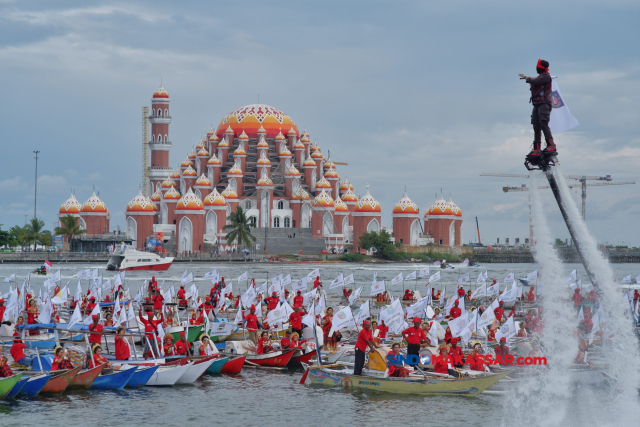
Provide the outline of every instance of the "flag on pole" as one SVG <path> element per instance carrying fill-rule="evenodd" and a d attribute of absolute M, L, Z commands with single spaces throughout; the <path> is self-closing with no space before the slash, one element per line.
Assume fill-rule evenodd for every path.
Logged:
<path fill-rule="evenodd" d="M 500 328 L 495 334 L 495 338 L 497 342 L 500 342 L 500 339 L 504 337 L 508 341 L 511 337 L 516 336 L 517 332 L 515 325 L 514 318 L 512 315 Z"/>
<path fill-rule="evenodd" d="M 64 286 L 56 295 L 55 294 L 51 300 L 52 303 L 57 304 L 63 304 L 67 302 L 68 300 L 68 291 L 67 286 Z M 44 323 L 50 323 L 48 322 L 41 322 Z"/>
<path fill-rule="evenodd" d="M 385 285 L 385 281 L 383 280 L 372 285 L 370 295 L 373 296 L 377 295 L 377 294 L 385 292 L 386 289 Z"/>
<path fill-rule="evenodd" d="M 340 287 L 344 287 L 344 277 L 342 273 L 339 276 L 331 282 L 329 289 L 339 288 Z"/>
<path fill-rule="evenodd" d="M 205 273 L 204 278 L 207 279 L 217 279 L 219 276 L 217 272 L 217 269 L 212 270 L 212 271 Z"/>
<path fill-rule="evenodd" d="M 306 292 L 307 288 L 307 277 L 305 277 L 296 282 L 292 282 L 292 288 L 295 293 L 299 290 L 302 292 Z"/>
<path fill-rule="evenodd" d="M 90 314 L 85 318 L 83 322 L 85 325 L 89 325 L 93 322 L 92 318 L 95 314 L 96 315 L 100 316 L 100 304 L 96 304 L 96 305 Z M 80 305 L 78 304 L 76 307 L 77 307 Z"/>
<path fill-rule="evenodd" d="M 580 124 L 579 121 L 572 116 L 566 103 L 562 96 L 555 76 L 552 76 L 552 90 L 551 94 L 552 102 L 552 109 L 550 117 L 549 126 L 553 134 L 564 132 L 576 127 Z"/>
<path fill-rule="evenodd" d="M 495 318 L 495 314 L 494 313 L 493 308 L 487 308 L 483 313 L 478 321 L 477 327 L 480 328 L 487 326 L 492 324 Z"/>
<path fill-rule="evenodd" d="M 15 281 L 15 274 L 10 275 L 12 276 L 6 277 L 5 276 L 4 282 L 7 283 L 12 282 L 10 281 Z"/>
<path fill-rule="evenodd" d="M 406 281 L 411 280 L 415 280 L 417 277 L 417 271 L 415 271 L 409 274 L 410 275 L 405 276 L 404 280 Z"/>
<path fill-rule="evenodd" d="M 363 289 L 363 287 L 358 287 L 348 298 L 349 304 L 351 305 L 355 303 L 358 299 Z"/>
<path fill-rule="evenodd" d="M 212 322 L 210 326 L 211 336 L 225 336 L 230 335 L 234 331 L 236 327 L 234 324 L 227 322 Z M 238 313 L 241 313 L 240 309 Z"/>
<path fill-rule="evenodd" d="M 328 335 L 329 336 L 333 336 L 334 331 L 348 327 L 352 327 L 355 326 L 354 318 L 350 307 L 348 306 L 342 309 L 335 314 L 332 320 L 332 327 Z"/>
<path fill-rule="evenodd" d="M 633 276 L 629 275 L 625 277 L 624 277 L 621 282 L 622 283 L 631 283 L 631 279 L 632 277 Z M 6 278 L 5 281 L 7 281 Z"/>
<path fill-rule="evenodd" d="M 577 280 L 577 270 L 573 270 L 566 278 L 566 283 L 568 284 Z"/>
<path fill-rule="evenodd" d="M 80 304 L 77 304 L 71 317 L 68 324 L 67 328 L 70 329 L 76 324 L 82 322 L 82 316 L 80 308 Z"/>
<path fill-rule="evenodd" d="M 470 281 L 470 276 L 471 275 L 467 274 L 458 279 L 458 285 L 461 285 Z"/>
<path fill-rule="evenodd" d="M 437 281 L 441 279 L 440 272 L 441 271 L 437 271 L 437 272 L 429 277 L 429 283 Z"/>
<path fill-rule="evenodd" d="M 262 294 L 264 297 L 267 293 L 268 289 L 268 282 L 264 282 L 263 284 L 256 288 L 255 289 L 256 296 L 258 294 Z"/>
<path fill-rule="evenodd" d="M 306 276 L 309 277 L 318 276 L 320 275 L 319 270 L 320 269 L 316 269 L 312 271 Z"/>
<path fill-rule="evenodd" d="M 401 300 L 396 298 L 390 306 L 385 309 L 386 310 L 381 311 L 379 315 L 380 319 L 384 320 L 387 325 L 391 324 L 396 321 L 404 318 L 404 312 L 402 308 Z"/>
<path fill-rule="evenodd" d="M 485 283 L 485 278 L 482 272 L 481 272 L 478 277 L 476 281 L 476 284 Z"/>
<path fill-rule="evenodd" d="M 401 273 L 399 274 L 391 280 L 391 285 L 393 285 L 398 284 L 403 282 L 403 274 Z"/>
<path fill-rule="evenodd" d="M 430 270 L 429 267 L 425 267 L 425 268 L 420 269 L 418 275 L 420 277 L 425 277 L 429 275 L 430 274 Z"/>
<path fill-rule="evenodd" d="M 503 283 L 508 283 L 513 281 L 515 277 L 514 274 L 515 273 L 509 273 L 509 275 L 504 278 Z"/>
<path fill-rule="evenodd" d="M 245 271 L 242 275 L 238 277 L 237 281 L 238 283 L 245 280 L 248 280 L 248 271 Z"/>
<path fill-rule="evenodd" d="M 344 278 L 344 282 L 345 286 L 348 285 L 355 283 L 354 277 L 353 273 L 348 276 Z"/>
<path fill-rule="evenodd" d="M 183 275 L 180 280 L 181 280 L 182 285 L 185 285 L 191 282 L 193 282 L 193 273 L 185 274 L 187 273 L 186 270 L 184 275 L 183 273 Z"/>
<path fill-rule="evenodd" d="M 370 317 L 370 312 L 369 301 L 365 301 L 365 302 L 361 304 L 357 311 L 353 314 L 356 325 L 361 325 L 363 321 Z"/>
<path fill-rule="evenodd" d="M 532 280 L 537 278 L 538 277 L 538 273 L 537 270 L 535 270 L 527 275 L 526 278 L 528 280 Z"/>
<path fill-rule="evenodd" d="M 284 286 L 291 283 L 292 282 L 290 274 L 288 274 L 288 275 L 282 278 L 281 282 L 281 286 Z"/>

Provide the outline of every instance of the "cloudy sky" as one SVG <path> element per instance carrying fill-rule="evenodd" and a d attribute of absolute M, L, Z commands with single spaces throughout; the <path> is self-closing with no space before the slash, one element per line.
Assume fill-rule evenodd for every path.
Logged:
<path fill-rule="evenodd" d="M 532 140 L 528 86 L 518 79 L 518 73 L 534 74 L 537 58 L 548 59 L 574 116 L 582 123 L 578 128 L 556 137 L 565 174 L 613 175 L 615 181 L 640 181 L 640 25 L 640 2 L 622 0 L 545 2 L 467 1 L 231 2 L 126 2 L 20 1 L 0 0 L 0 142 L 0 221 L 5 229 L 33 215 L 34 162 L 32 150 L 41 150 L 38 174 L 38 214 L 51 229 L 60 205 L 73 189 L 81 203 L 89 197 L 94 185 L 110 209 L 112 228 L 123 227 L 125 205 L 138 191 L 141 175 L 141 110 L 162 81 L 171 98 L 171 162 L 174 167 L 209 129 L 235 108 L 260 101 L 285 111 L 333 158 L 350 164 L 337 171 L 352 182 L 358 195 L 364 194 L 366 183 L 384 208 L 383 224 L 391 226 L 391 210 L 405 189 L 424 212 L 440 191 L 459 205 L 465 218 L 464 241 L 476 240 L 475 217 L 479 219 L 483 242 L 528 236 L 527 193 L 502 193 L 502 186 L 526 183 L 526 179 L 479 177 L 482 172 L 524 173 L 523 160 Z M 587 223 L 600 242 L 640 245 L 640 185 L 588 189 Z M 569 236 L 549 193 L 544 199 L 555 235 L 563 239 Z"/>

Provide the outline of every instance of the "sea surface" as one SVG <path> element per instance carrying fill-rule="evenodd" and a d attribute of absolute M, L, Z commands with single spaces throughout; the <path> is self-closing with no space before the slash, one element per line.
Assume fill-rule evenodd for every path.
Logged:
<path fill-rule="evenodd" d="M 343 390 L 298 384 L 303 370 L 282 372 L 250 369 L 244 369 L 240 375 L 205 376 L 194 384 L 169 388 L 144 388 L 139 390 L 70 392 L 56 397 L 43 397 L 0 403 L 0 426 L 85 426 L 89 425 L 128 426 L 224 425 L 231 426 L 349 426 L 353 425 L 458 426 L 490 425 L 518 426 L 518 415 L 509 410 L 509 400 L 506 396 L 482 395 L 475 398 L 451 397 L 418 397 Z M 317 267 L 325 287 L 339 274 L 353 274 L 356 282 L 352 287 L 364 286 L 362 295 L 368 295 L 373 273 L 377 272 L 378 280 L 390 280 L 400 273 L 406 275 L 428 264 L 361 264 L 349 263 L 327 264 L 224 263 L 198 264 L 175 264 L 168 271 L 154 273 L 160 283 L 165 279 L 165 286 L 175 285 L 177 290 L 183 271 L 193 272 L 201 294 L 211 289 L 210 281 L 202 278 L 206 272 L 217 269 L 226 282 L 233 281 L 234 293 L 247 288 L 244 282 L 237 287 L 237 277 L 247 270 L 249 278 L 255 278 L 258 285 L 278 274 L 291 274 L 292 280 L 299 280 Z M 431 273 L 441 271 L 442 280 L 433 284 L 438 288 L 445 286 L 449 295 L 457 286 L 458 278 L 469 273 L 473 289 L 478 273 L 487 270 L 489 277 L 500 281 L 512 271 L 518 279 L 538 268 L 535 264 L 487 264 L 476 268 L 458 266 L 452 270 L 442 270 L 431 265 Z M 97 267 L 104 278 L 113 277 L 115 273 L 105 271 L 104 265 L 54 264 L 53 273 L 60 267 L 63 284 L 68 283 L 73 293 L 78 281 L 75 275 L 79 270 Z M 19 286 L 34 266 L 0 264 L 0 279 L 15 273 Z M 147 272 L 127 272 L 125 284 L 135 295 L 138 287 L 152 276 Z M 427 277 L 388 287 L 397 297 L 407 288 L 424 292 Z M 640 264 L 612 264 L 619 283 L 624 276 L 640 274 Z M 575 269 L 585 284 L 588 280 L 581 264 L 565 264 L 566 274 Z M 45 280 L 43 276 L 31 275 L 31 288 L 37 291 Z M 586 420 L 578 418 L 564 420 L 562 425 L 585 425 Z M 543 292 L 565 292 L 569 295 L 570 289 L 553 289 L 546 287 Z M 0 283 L 0 292 L 7 293 L 10 283 Z M 328 294 L 340 295 L 340 289 L 333 289 Z M 82 280 L 82 288 L 86 292 L 88 281 Z"/>

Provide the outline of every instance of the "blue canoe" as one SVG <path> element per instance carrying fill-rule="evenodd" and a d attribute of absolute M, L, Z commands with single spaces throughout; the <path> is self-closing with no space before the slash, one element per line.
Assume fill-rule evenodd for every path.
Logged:
<path fill-rule="evenodd" d="M 156 365 L 154 366 L 146 367 L 137 369 L 133 375 L 130 379 L 126 384 L 126 387 L 131 388 L 140 388 L 146 385 L 146 384 L 161 365 Z"/>
<path fill-rule="evenodd" d="M 48 373 L 30 377 L 28 381 L 18 393 L 16 397 L 34 397 L 38 395 L 51 378 L 51 374 Z"/>
<path fill-rule="evenodd" d="M 18 394 L 26 384 L 29 380 L 29 377 L 22 377 L 10 391 L 4 399 L 7 400 L 13 400 Z"/>
<path fill-rule="evenodd" d="M 229 357 L 222 357 L 224 358 L 219 358 L 214 361 L 207 370 L 206 372 L 210 374 L 219 374 L 222 369 L 229 359 Z"/>
<path fill-rule="evenodd" d="M 130 368 L 125 370 L 115 371 L 109 374 L 103 375 L 102 374 L 98 376 L 90 387 L 90 389 L 122 390 L 138 368 L 136 365 Z"/>

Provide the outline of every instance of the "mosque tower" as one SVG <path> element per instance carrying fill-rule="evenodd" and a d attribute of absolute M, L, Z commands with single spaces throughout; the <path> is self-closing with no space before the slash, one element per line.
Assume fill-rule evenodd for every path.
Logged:
<path fill-rule="evenodd" d="M 161 188 L 161 184 L 169 175 L 172 170 L 169 166 L 169 151 L 172 145 L 169 138 L 169 125 L 171 122 L 171 117 L 169 111 L 169 95 L 161 85 L 158 90 L 152 95 L 152 107 L 149 121 L 151 124 L 151 138 L 149 142 L 149 148 L 151 152 L 151 158 L 149 172 L 149 177 L 150 183 L 149 194 L 153 194 L 157 190 Z"/>

